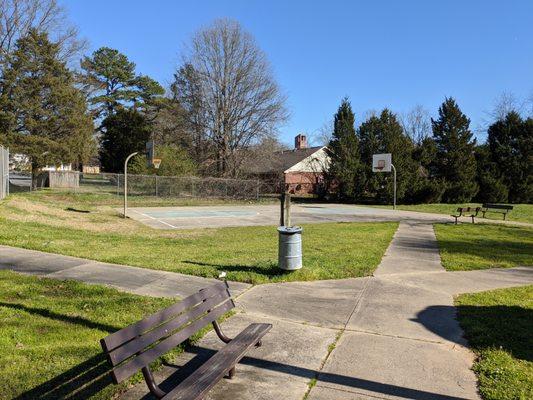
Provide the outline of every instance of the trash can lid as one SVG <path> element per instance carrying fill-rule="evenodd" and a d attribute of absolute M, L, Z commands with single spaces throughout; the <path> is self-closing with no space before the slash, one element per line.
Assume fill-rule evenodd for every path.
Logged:
<path fill-rule="evenodd" d="M 303 227 L 296 226 L 292 226 L 288 227 L 284 226 L 280 226 L 276 229 L 281 233 L 286 234 L 290 234 L 301 233 L 303 229 L 301 228 Z"/>

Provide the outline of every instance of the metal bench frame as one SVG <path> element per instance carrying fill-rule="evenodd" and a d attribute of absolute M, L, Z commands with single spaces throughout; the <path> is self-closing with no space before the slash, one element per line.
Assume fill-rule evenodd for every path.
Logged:
<path fill-rule="evenodd" d="M 471 217 L 473 225 L 475 222 L 475 217 L 477 217 L 480 210 L 482 209 L 479 207 L 460 207 L 458 208 L 457 208 L 456 212 L 460 214 L 456 215 L 452 215 L 454 214 L 450 215 L 455 218 L 455 223 L 457 226 L 458 222 L 458 218 L 461 217 Z M 466 215 L 466 213 L 471 213 L 470 215 Z"/>
<path fill-rule="evenodd" d="M 233 339 L 225 335 L 217 319 L 235 307 L 227 282 L 218 282 L 180 301 L 102 339 L 101 345 L 112 368 L 110 375 L 115 384 L 122 382 L 141 370 L 149 390 L 157 399 L 201 399 L 224 375 L 231 379 L 235 373 L 235 366 L 250 348 L 262 346 L 261 338 L 272 328 L 272 324 L 251 324 Z M 148 364 L 182 343 L 209 324 L 213 326 L 215 332 L 219 339 L 227 345 L 223 348 L 177 385 L 167 393 L 158 386 Z"/>
<path fill-rule="evenodd" d="M 487 218 L 485 216 L 486 212 L 492 212 L 499 213 L 503 214 L 503 220 L 506 220 L 506 216 L 509 212 L 513 210 L 513 206 L 509 205 L 496 204 L 490 203 L 484 203 L 481 208 L 481 210 L 483 218 Z"/>

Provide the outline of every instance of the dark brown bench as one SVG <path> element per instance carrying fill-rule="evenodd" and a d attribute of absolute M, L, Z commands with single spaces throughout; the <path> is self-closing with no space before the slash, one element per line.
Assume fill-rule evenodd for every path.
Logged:
<path fill-rule="evenodd" d="M 503 220 L 506 220 L 506 216 L 512 209 L 513 211 L 513 206 L 509 205 L 496 204 L 490 203 L 484 203 L 482 206 L 481 211 L 484 219 L 485 217 L 485 213 L 487 212 L 491 212 L 502 213 L 503 215 Z"/>
<path fill-rule="evenodd" d="M 459 223 L 458 222 L 458 218 L 461 217 L 471 217 L 472 221 L 472 223 L 476 223 L 475 222 L 474 218 L 478 216 L 478 214 L 481 209 L 480 207 L 460 207 L 455 211 L 459 214 L 457 215 L 450 215 L 455 218 L 455 224 Z"/>
<path fill-rule="evenodd" d="M 110 373 L 114 384 L 122 382 L 141 369 L 150 392 L 159 399 L 201 399 L 221 379 L 225 376 L 232 378 L 235 372 L 235 366 L 242 358 L 248 350 L 255 346 L 260 346 L 262 337 L 271 329 L 272 324 L 252 323 L 233 339 L 228 338 L 222 331 L 217 319 L 235 307 L 226 282 L 218 282 L 166 308 L 112 334 L 101 340 L 101 344 L 110 364 L 113 368 Z M 156 383 L 150 369 L 149 364 L 165 353 L 184 342 L 190 337 L 209 324 L 212 324 L 217 335 L 226 345 L 170 391 L 165 393 Z"/>

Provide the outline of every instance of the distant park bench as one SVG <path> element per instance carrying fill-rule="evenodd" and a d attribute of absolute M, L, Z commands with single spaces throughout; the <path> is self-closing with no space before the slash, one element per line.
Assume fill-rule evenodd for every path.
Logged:
<path fill-rule="evenodd" d="M 481 211 L 484 219 L 485 217 L 485 213 L 487 212 L 491 212 L 502 213 L 503 215 L 503 220 L 506 220 L 506 216 L 512 209 L 513 211 L 513 206 L 509 205 L 505 205 L 489 203 L 484 203 L 482 206 Z"/>
<path fill-rule="evenodd" d="M 455 218 L 455 224 L 459 223 L 458 222 L 458 218 L 461 217 L 471 217 L 472 221 L 472 223 L 476 223 L 475 222 L 474 218 L 478 216 L 479 211 L 481 211 L 481 207 L 458 207 L 456 211 L 457 215 L 450 215 Z"/>
<path fill-rule="evenodd" d="M 101 340 L 101 345 L 112 367 L 111 376 L 116 385 L 141 370 L 150 392 L 158 399 L 201 399 L 221 379 L 225 376 L 232 378 L 235 372 L 235 366 L 242 358 L 248 350 L 255 346 L 259 347 L 263 336 L 272 328 L 272 324 L 255 323 L 251 324 L 233 339 L 228 338 L 222 331 L 217 319 L 235 307 L 226 282 L 219 282 L 196 293 L 175 304 L 168 307 L 112 334 Z M 150 369 L 149 364 L 165 353 L 179 345 L 210 323 L 212 324 L 217 335 L 226 345 L 208 360 L 168 392 L 163 391 L 157 384 Z"/>

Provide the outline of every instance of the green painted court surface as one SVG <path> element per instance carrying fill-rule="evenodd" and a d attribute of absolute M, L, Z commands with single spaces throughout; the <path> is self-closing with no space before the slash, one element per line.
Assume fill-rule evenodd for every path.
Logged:
<path fill-rule="evenodd" d="M 218 206 L 176 207 L 137 207 L 128 209 L 128 216 L 144 224 L 156 229 L 175 229 L 214 228 L 234 226 L 275 226 L 279 224 L 280 212 L 279 205 L 272 204 L 270 205 Z M 310 223 L 341 222 L 376 222 L 410 220 L 418 220 L 422 222 L 448 220 L 448 217 L 435 214 L 427 214 L 414 212 L 346 205 L 328 204 L 293 204 L 291 208 L 292 225 Z"/>
<path fill-rule="evenodd" d="M 150 211 L 145 211 L 144 214 L 150 217 L 166 219 L 171 218 L 193 218 L 198 217 L 202 218 L 217 217 L 233 217 L 252 216 L 256 214 L 255 212 L 251 211 L 229 210 L 195 210 L 178 210 L 168 209 L 170 210 Z"/>

